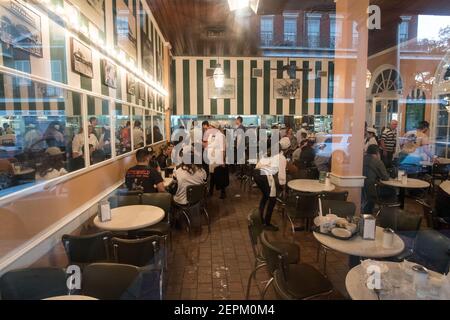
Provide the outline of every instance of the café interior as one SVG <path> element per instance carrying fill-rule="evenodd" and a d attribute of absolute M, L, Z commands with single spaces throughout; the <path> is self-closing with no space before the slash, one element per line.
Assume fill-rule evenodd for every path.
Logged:
<path fill-rule="evenodd" d="M 450 300 L 450 20 L 450 3 L 446 0 L 245 0 L 0 0 L 0 300 Z M 201 158 L 212 148 L 228 159 L 215 165 Z M 234 142 L 243 144 L 243 156 L 231 146 Z M 200 162 L 189 163 L 199 149 Z"/>

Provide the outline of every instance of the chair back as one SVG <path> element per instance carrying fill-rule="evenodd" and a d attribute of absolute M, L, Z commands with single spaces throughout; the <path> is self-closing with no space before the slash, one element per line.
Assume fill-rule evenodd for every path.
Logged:
<path fill-rule="evenodd" d="M 439 232 L 434 230 L 424 230 L 418 232 L 415 242 L 414 249 L 414 256 L 419 259 L 419 262 L 429 269 L 441 273 L 449 273 L 450 253 L 450 239 Z"/>
<path fill-rule="evenodd" d="M 111 232 L 106 231 L 90 235 L 76 236 L 67 234 L 62 236 L 62 242 L 69 260 L 69 263 L 74 264 L 83 264 L 97 262 L 105 262 L 110 260 L 110 249 L 109 242 L 112 235 Z"/>
<path fill-rule="evenodd" d="M 0 279 L 0 288 L 1 298 L 4 300 L 41 300 L 47 298 L 64 295 L 68 295 L 69 291 L 66 282 L 66 272 L 61 268 L 56 268 L 48 267 L 46 268 L 32 268 L 15 270 L 5 273 Z"/>
<path fill-rule="evenodd" d="M 86 266 L 83 272 L 82 291 L 83 295 L 90 296 L 102 300 L 118 300 L 129 291 L 132 290 L 133 286 L 139 275 L 140 271 L 140 267 L 125 264 L 107 263 L 96 263 Z"/>
<path fill-rule="evenodd" d="M 318 193 L 314 193 L 296 192 L 288 197 L 287 205 L 293 206 L 297 209 L 295 211 L 297 216 L 304 218 L 313 218 L 317 214 L 318 210 L 318 199 L 319 195 Z"/>
<path fill-rule="evenodd" d="M 260 213 L 258 209 L 254 209 L 250 215 L 248 217 L 248 229 L 253 251 L 255 258 L 260 256 L 260 254 L 258 246 L 258 240 L 260 236 L 263 231 L 263 224 L 262 219 Z"/>
<path fill-rule="evenodd" d="M 390 228 L 397 232 L 402 233 L 405 235 L 409 235 L 411 237 L 415 237 L 417 232 L 420 228 L 422 220 L 422 216 L 414 214 L 407 213 L 399 208 L 397 207 L 383 207 L 380 212 L 378 219 L 380 227 L 385 228 Z"/>
<path fill-rule="evenodd" d="M 352 202 L 336 200 L 323 200 L 322 203 L 322 211 L 324 215 L 328 214 L 331 210 L 331 213 L 336 215 L 341 218 L 353 217 L 355 215 L 356 209 L 356 205 Z"/>
<path fill-rule="evenodd" d="M 168 193 L 146 193 L 141 196 L 143 206 L 144 205 L 150 205 L 158 207 L 164 210 L 165 214 L 164 221 L 169 223 L 170 221 L 170 215 L 172 199 L 172 195 Z"/>
<path fill-rule="evenodd" d="M 284 253 L 270 243 L 265 232 L 262 232 L 260 236 L 260 241 L 262 249 L 262 254 L 267 265 L 269 271 L 272 276 L 274 274 L 275 270 L 280 269 L 285 269 L 282 265 L 285 260 L 285 253 Z"/>
<path fill-rule="evenodd" d="M 206 184 L 201 184 L 197 185 L 194 185 L 187 187 L 187 200 L 190 206 L 198 203 L 202 201 L 205 197 L 206 193 Z"/>
<path fill-rule="evenodd" d="M 141 198 L 140 194 L 138 195 L 116 195 L 109 198 L 109 200 L 111 208 L 114 208 L 123 206 L 140 205 L 141 203 Z"/>
<path fill-rule="evenodd" d="M 153 264 L 159 264 L 158 253 L 161 246 L 162 238 L 156 235 L 140 239 L 128 239 L 112 238 L 111 241 L 113 248 L 115 263 L 127 264 L 141 267 Z"/>
<path fill-rule="evenodd" d="M 321 199 L 326 200 L 332 200 L 347 201 L 348 195 L 349 194 L 348 191 L 344 191 L 340 192 L 324 192 L 320 195 Z"/>

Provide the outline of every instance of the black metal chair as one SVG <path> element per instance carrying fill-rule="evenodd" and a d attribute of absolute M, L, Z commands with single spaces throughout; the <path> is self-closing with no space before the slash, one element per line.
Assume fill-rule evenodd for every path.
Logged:
<path fill-rule="evenodd" d="M 267 265 L 261 251 L 259 243 L 259 238 L 263 231 L 263 225 L 261 217 L 258 209 L 254 209 L 248 217 L 248 227 L 249 235 L 255 259 L 254 269 L 253 270 L 249 277 L 247 287 L 246 298 L 248 301 L 252 279 L 256 280 L 256 272 Z M 292 263 L 294 264 L 300 262 L 300 247 L 296 244 L 289 242 L 282 242 L 276 241 L 272 243 L 274 243 L 276 247 L 286 254 L 287 259 L 287 263 Z M 258 289 L 261 294 L 261 291 L 258 285 Z"/>
<path fill-rule="evenodd" d="M 374 193 L 376 196 L 375 204 L 378 206 L 378 210 L 376 214 L 378 216 L 382 208 L 387 207 L 400 207 L 401 205 L 397 195 L 397 192 L 395 188 L 384 186 L 379 184 L 375 184 L 370 188 L 374 188 Z"/>
<path fill-rule="evenodd" d="M 32 268 L 15 270 L 5 273 L 0 279 L 0 288 L 1 298 L 4 300 L 40 300 L 56 296 L 67 295 L 69 292 L 66 282 L 67 276 L 64 270 L 60 268 L 54 268 L 48 267 L 46 268 Z"/>
<path fill-rule="evenodd" d="M 450 255 L 450 239 L 435 230 L 423 230 L 418 232 L 415 242 L 414 248 L 411 255 L 406 259 L 420 264 L 431 270 L 444 274 L 449 273 Z"/>
<path fill-rule="evenodd" d="M 260 237 L 263 255 L 269 272 L 273 277 L 267 284 L 261 296 L 263 300 L 270 285 L 273 284 L 275 291 L 280 298 L 290 300 L 302 300 L 313 299 L 322 296 L 331 295 L 333 288 L 329 280 L 313 267 L 307 264 L 288 264 L 286 254 L 272 243 L 268 241 L 266 234 L 263 232 Z"/>
<path fill-rule="evenodd" d="M 171 194 L 167 193 L 149 193 L 147 194 L 142 194 L 141 200 L 143 205 L 150 205 L 158 207 L 164 210 L 165 214 L 164 219 L 157 224 L 146 228 L 130 232 L 129 233 L 130 236 L 138 238 L 142 238 L 154 235 L 158 235 L 164 237 L 164 243 L 166 248 L 168 248 L 167 243 L 167 237 L 170 241 L 170 246 L 172 246 L 172 240 L 171 217 L 171 210 L 172 198 Z"/>
<path fill-rule="evenodd" d="M 142 203 L 140 194 L 134 194 L 132 195 L 119 195 L 111 196 L 109 199 L 110 204 L 111 208 L 121 207 L 122 206 L 141 205 Z"/>
<path fill-rule="evenodd" d="M 106 262 L 111 261 L 110 248 L 110 240 L 112 236 L 111 232 L 106 231 L 94 234 L 78 236 L 66 234 L 62 236 L 62 242 L 64 247 L 70 264 L 74 264 L 78 265 L 82 268 L 87 264 L 98 262 Z"/>
<path fill-rule="evenodd" d="M 294 220 L 299 219 L 304 220 L 305 230 L 309 230 L 311 221 L 316 215 L 318 211 L 318 201 L 319 193 L 311 193 L 297 192 L 288 196 L 286 202 L 282 206 L 283 216 L 287 217 L 291 225 L 292 233 L 295 235 L 296 228 L 294 224 Z"/>
<path fill-rule="evenodd" d="M 436 186 L 436 181 L 440 181 L 442 182 L 448 179 L 449 179 L 450 164 L 439 164 L 435 163 L 437 164 L 433 164 L 431 178 L 432 186 L 434 190 Z"/>
<path fill-rule="evenodd" d="M 187 224 L 188 231 L 189 233 L 193 225 L 197 227 L 201 225 L 201 218 L 202 212 L 207 220 L 208 230 L 210 234 L 210 218 L 206 206 L 206 201 L 208 190 L 207 184 L 200 184 L 198 185 L 194 185 L 187 187 L 186 191 L 186 195 L 188 204 L 184 205 L 177 204 L 176 207 L 177 210 L 182 212 L 186 220 Z"/>
<path fill-rule="evenodd" d="M 156 235 L 140 239 L 130 239 L 112 238 L 111 241 L 113 248 L 115 263 L 128 264 L 141 267 L 150 265 L 154 265 L 158 267 L 162 267 L 159 255 L 161 251 L 161 242 L 163 242 L 163 238 Z"/>
<path fill-rule="evenodd" d="M 322 200 L 322 210 L 324 215 L 328 214 L 330 212 L 333 214 L 337 215 L 338 217 L 345 218 L 352 217 L 354 216 L 356 211 L 356 207 L 355 203 L 346 201 L 334 200 Z"/>
<path fill-rule="evenodd" d="M 162 274 L 160 270 L 145 268 L 141 268 L 131 265 L 111 263 L 97 263 L 86 266 L 83 274 L 82 291 L 83 295 L 94 297 L 101 300 L 122 300 L 137 299 L 135 300 L 146 299 L 151 300 L 153 299 L 158 300 L 162 299 Z"/>
<path fill-rule="evenodd" d="M 347 201 L 348 195 L 349 195 L 348 191 L 343 191 L 341 192 L 322 192 L 320 196 L 322 200 L 332 200 Z"/>

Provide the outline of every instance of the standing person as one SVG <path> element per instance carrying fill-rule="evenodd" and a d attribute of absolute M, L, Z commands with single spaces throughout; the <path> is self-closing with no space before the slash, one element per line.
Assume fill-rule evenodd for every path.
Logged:
<path fill-rule="evenodd" d="M 25 150 L 29 149 L 33 151 L 37 151 L 41 150 L 45 148 L 44 143 L 42 139 L 42 135 L 36 127 L 36 125 L 32 123 L 31 123 L 27 125 L 27 130 L 24 136 L 24 146 L 23 146 Z"/>
<path fill-rule="evenodd" d="M 235 143 L 234 150 L 235 160 L 235 164 L 238 170 L 238 176 L 241 180 L 244 175 L 244 167 L 246 150 L 246 146 L 245 133 L 246 129 L 243 124 L 243 118 L 240 116 L 238 116 L 235 121 L 236 128 L 234 136 Z M 244 150 L 244 154 L 238 153 L 239 150 Z"/>
<path fill-rule="evenodd" d="M 61 126 L 59 122 L 57 121 L 52 121 L 49 125 L 43 136 L 48 148 L 51 147 L 63 147 L 64 145 L 64 136 L 61 132 Z"/>
<path fill-rule="evenodd" d="M 372 145 L 377 145 L 378 147 L 378 142 L 376 136 L 377 136 L 377 132 L 375 128 L 367 127 L 366 132 L 366 137 L 364 151 L 366 153 L 369 146 Z"/>
<path fill-rule="evenodd" d="M 129 169 L 126 173 L 125 179 L 128 190 L 133 191 L 142 191 L 143 193 L 147 193 L 166 192 L 165 189 L 162 176 L 160 174 L 156 169 L 149 166 L 150 157 L 150 153 L 147 148 L 137 150 L 136 157 L 137 165 Z"/>
<path fill-rule="evenodd" d="M 89 122 L 90 126 L 92 126 L 94 131 L 93 131 L 97 138 L 99 138 L 99 135 L 96 129 L 98 125 L 98 120 L 95 116 L 89 118 Z"/>
<path fill-rule="evenodd" d="M 416 135 L 416 145 L 422 157 L 422 160 L 433 160 L 434 156 L 432 152 L 430 147 L 429 136 L 429 123 L 426 121 L 421 121 L 418 126 L 417 128 Z"/>
<path fill-rule="evenodd" d="M 127 152 L 127 151 L 131 150 L 131 124 L 129 120 L 128 122 L 127 120 L 126 125 L 120 132 L 120 139 L 121 147 L 123 152 Z"/>
<path fill-rule="evenodd" d="M 397 144 L 397 133 L 398 121 L 392 120 L 389 127 L 385 128 L 382 134 L 380 142 L 381 155 L 381 159 L 387 169 L 392 168 L 392 164 L 393 156 L 395 152 Z"/>
<path fill-rule="evenodd" d="M 308 129 L 308 124 L 306 123 L 302 123 L 301 128 L 297 131 L 296 136 L 297 141 L 300 145 L 300 142 L 304 140 L 308 136 L 308 132 L 307 127 Z"/>
<path fill-rule="evenodd" d="M 291 147 L 289 138 L 286 137 L 281 139 L 279 143 L 280 147 L 280 152 L 269 157 L 264 157 L 257 163 L 254 177 L 255 181 L 262 193 L 262 197 L 260 201 L 259 211 L 266 230 L 277 231 L 279 228 L 271 223 L 272 214 L 276 203 L 276 198 L 279 190 L 283 190 L 286 183 L 286 173 L 287 161 L 284 154 Z M 268 202 L 267 209 L 265 209 L 267 204 Z"/>
<path fill-rule="evenodd" d="M 141 122 L 138 120 L 137 119 L 134 123 L 133 134 L 133 143 L 135 150 L 144 146 L 144 133 L 141 126 Z"/>
<path fill-rule="evenodd" d="M 363 209 L 363 213 L 372 214 L 374 208 L 377 195 L 377 192 L 374 186 L 378 181 L 385 181 L 389 180 L 389 176 L 387 172 L 386 168 L 384 164 L 380 159 L 380 155 L 378 146 L 374 145 L 370 145 L 367 150 L 367 152 L 363 160 L 363 174 L 366 178 L 364 184 L 364 192 L 365 204 Z"/>

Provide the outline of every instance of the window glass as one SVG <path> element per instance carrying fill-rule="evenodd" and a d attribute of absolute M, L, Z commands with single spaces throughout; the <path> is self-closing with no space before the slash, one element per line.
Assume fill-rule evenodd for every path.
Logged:
<path fill-rule="evenodd" d="M 109 101 L 89 96 L 87 98 L 88 119 L 89 123 L 88 125 L 89 133 L 90 159 L 91 164 L 95 164 L 111 158 L 111 129 L 109 109 Z"/>
<path fill-rule="evenodd" d="M 136 107 L 132 109 L 134 109 L 133 118 L 133 143 L 134 149 L 138 149 L 144 147 L 144 133 L 143 129 L 144 115 L 144 110 L 141 108 L 136 108 Z"/>
<path fill-rule="evenodd" d="M 164 129 L 164 115 L 159 113 L 155 112 L 153 116 L 153 132 L 152 132 L 154 144 L 161 141 L 164 140 L 165 136 Z"/>
<path fill-rule="evenodd" d="M 271 17 L 262 17 L 261 20 L 261 44 L 267 46 L 272 45 L 273 39 L 273 18 Z"/>
<path fill-rule="evenodd" d="M 0 74 L 0 132 L 0 197 L 37 183 L 59 177 L 68 173 L 85 167 L 83 156 L 75 155 L 72 151 L 72 143 L 77 134 L 81 132 L 82 124 L 81 106 L 82 100 L 80 94 L 19 77 L 15 77 L 4 74 Z M 84 139 L 80 139 L 80 144 L 84 143 Z"/>
<path fill-rule="evenodd" d="M 310 48 L 316 48 L 320 46 L 320 17 L 314 16 L 309 16 L 308 15 L 307 20 L 308 44 Z"/>
<path fill-rule="evenodd" d="M 130 111 L 130 106 L 124 104 L 116 103 L 115 110 L 115 126 L 116 148 L 116 154 L 120 155 L 131 151 L 131 134 Z"/>
<path fill-rule="evenodd" d="M 153 134 L 152 116 L 152 112 L 149 110 L 145 110 L 145 130 L 146 144 L 149 145 L 153 143 Z"/>
<path fill-rule="evenodd" d="M 284 41 L 286 46 L 294 46 L 296 45 L 297 31 L 297 19 L 294 17 L 285 17 L 284 22 Z"/>

